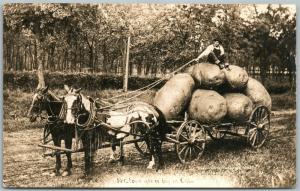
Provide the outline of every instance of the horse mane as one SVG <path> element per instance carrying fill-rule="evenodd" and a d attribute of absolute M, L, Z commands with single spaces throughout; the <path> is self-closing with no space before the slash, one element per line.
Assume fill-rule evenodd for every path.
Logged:
<path fill-rule="evenodd" d="M 82 98 L 82 103 L 85 108 L 86 111 L 90 112 L 91 108 L 91 101 L 84 95 L 80 93 L 80 94 Z"/>
<path fill-rule="evenodd" d="M 53 98 L 54 98 L 54 101 L 60 101 L 60 99 L 50 90 L 48 90 L 49 95 Z"/>

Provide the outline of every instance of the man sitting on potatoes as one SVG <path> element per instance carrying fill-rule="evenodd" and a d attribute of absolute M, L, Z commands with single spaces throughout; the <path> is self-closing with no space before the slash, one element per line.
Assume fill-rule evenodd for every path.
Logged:
<path fill-rule="evenodd" d="M 227 63 L 225 63 L 225 54 L 223 46 L 221 44 L 221 40 L 218 38 L 217 38 L 213 40 L 213 44 L 209 45 L 195 60 L 198 62 L 201 59 L 205 57 L 207 57 L 207 61 L 210 63 L 218 65 L 221 68 L 219 69 L 227 68 L 225 69 L 229 70 L 229 64 Z"/>

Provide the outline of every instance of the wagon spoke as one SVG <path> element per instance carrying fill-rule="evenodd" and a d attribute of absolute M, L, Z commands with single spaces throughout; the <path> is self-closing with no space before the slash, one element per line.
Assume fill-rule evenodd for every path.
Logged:
<path fill-rule="evenodd" d="M 206 141 L 205 139 L 195 139 L 195 142 L 202 143 Z"/>
<path fill-rule="evenodd" d="M 187 141 L 190 140 L 188 138 L 181 134 L 179 135 L 182 137 Z"/>
<path fill-rule="evenodd" d="M 189 146 L 185 145 L 182 149 L 183 150 L 179 150 L 181 151 L 177 154 L 181 155 L 181 153 Z"/>
<path fill-rule="evenodd" d="M 255 134 L 255 129 L 252 130 L 251 129 L 249 133 L 252 133 L 250 137 L 250 140 L 252 140 Z"/>
<path fill-rule="evenodd" d="M 261 132 L 258 130 L 256 134 L 256 145 L 259 145 L 261 141 Z"/>
<path fill-rule="evenodd" d="M 190 147 L 191 149 L 191 158 L 192 156 L 191 160 L 193 160 L 195 154 L 195 150 L 194 147 Z"/>
<path fill-rule="evenodd" d="M 258 109 L 255 113 L 254 118 L 254 122 L 257 123 L 259 110 Z"/>
<path fill-rule="evenodd" d="M 263 130 L 262 128 L 261 133 L 264 137 L 265 138 L 268 136 L 269 132 L 268 130 L 264 129 Z"/>
<path fill-rule="evenodd" d="M 260 132 L 261 138 L 262 136 L 262 141 L 263 141 L 267 138 L 267 134 L 265 134 L 262 132 Z"/>
<path fill-rule="evenodd" d="M 185 145 L 189 143 L 187 142 L 181 142 L 178 144 L 183 145 Z"/>
<path fill-rule="evenodd" d="M 194 129 L 193 127 L 193 132 L 192 136 L 195 136 L 197 128 L 197 124 L 196 123 Z"/>
<path fill-rule="evenodd" d="M 262 130 L 261 128 L 261 133 L 264 134 L 268 134 L 269 132 L 269 130 L 264 128 Z"/>
<path fill-rule="evenodd" d="M 259 108 L 257 114 L 257 121 L 258 123 L 260 119 L 261 121 L 263 111 L 265 111 L 261 108 Z"/>
<path fill-rule="evenodd" d="M 261 120 L 261 122 L 265 121 L 268 117 L 268 115 L 264 116 Z"/>
<path fill-rule="evenodd" d="M 183 136 L 182 134 L 183 132 L 186 136 L 187 134 L 187 137 L 184 137 L 184 138 L 188 140 L 188 134 L 187 128 L 183 128 L 182 132 L 181 134 L 180 134 L 183 138 Z"/>
<path fill-rule="evenodd" d="M 266 110 L 263 110 L 260 116 L 261 116 L 261 118 L 267 117 L 269 115 L 266 115 Z"/>
<path fill-rule="evenodd" d="M 195 144 L 194 147 L 197 148 L 201 153 L 203 150 L 203 148 L 202 148 Z"/>
<path fill-rule="evenodd" d="M 185 149 L 184 160 L 188 159 L 187 158 L 188 152 L 189 151 L 189 147 L 187 147 L 186 151 Z"/>
<path fill-rule="evenodd" d="M 252 145 L 255 146 L 255 144 L 257 136 L 257 131 L 255 131 L 254 134 L 253 138 Z"/>
<path fill-rule="evenodd" d="M 190 158 L 189 156 L 191 162 L 192 160 L 192 147 L 189 147 L 189 154 Z"/>

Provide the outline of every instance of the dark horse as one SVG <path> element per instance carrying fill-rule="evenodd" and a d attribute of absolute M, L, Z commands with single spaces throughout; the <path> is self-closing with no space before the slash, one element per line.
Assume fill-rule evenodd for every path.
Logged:
<path fill-rule="evenodd" d="M 64 140 L 66 148 L 71 149 L 72 145 L 72 139 L 74 136 L 74 125 L 70 125 L 63 122 L 62 118 L 66 111 L 63 109 L 64 103 L 61 99 L 56 96 L 50 91 L 49 92 L 48 87 L 43 87 L 37 89 L 33 97 L 32 103 L 30 108 L 28 112 L 28 116 L 31 122 L 36 121 L 37 117 L 41 115 L 42 111 L 47 111 L 47 122 L 45 127 L 47 131 L 49 130 L 52 137 L 53 142 L 56 147 L 61 147 L 61 141 Z M 72 163 L 71 156 L 71 152 L 66 152 L 67 160 L 67 167 L 62 174 L 62 176 L 66 176 L 71 174 Z M 56 164 L 54 172 L 56 176 L 60 175 L 61 163 L 61 155 L 59 151 L 55 151 L 56 160 Z"/>
<path fill-rule="evenodd" d="M 68 93 L 64 98 L 67 106 L 66 123 L 79 125 L 86 129 L 86 133 L 90 132 L 88 140 L 86 144 L 90 147 L 90 154 L 86 153 L 86 161 L 88 162 L 86 168 L 92 169 L 94 152 L 100 145 L 103 140 L 109 137 L 113 140 L 119 140 L 121 149 L 120 158 L 123 165 L 123 151 L 121 142 L 123 138 L 135 132 L 140 124 L 144 124 L 148 128 L 142 128 L 142 135 L 149 149 L 150 155 L 150 161 L 148 167 L 151 169 L 157 159 L 158 164 L 156 170 L 160 169 L 163 165 L 162 152 L 161 147 L 166 133 L 171 132 L 171 128 L 167 126 L 165 118 L 161 111 L 149 104 L 144 102 L 137 102 L 131 105 L 128 111 L 122 112 L 108 111 L 104 117 L 99 118 L 97 113 L 95 112 L 96 108 L 96 103 L 90 98 L 83 95 L 77 91 L 73 91 L 69 89 Z M 95 129 L 91 131 L 88 129 Z M 98 144 L 93 144 L 95 142 Z"/>

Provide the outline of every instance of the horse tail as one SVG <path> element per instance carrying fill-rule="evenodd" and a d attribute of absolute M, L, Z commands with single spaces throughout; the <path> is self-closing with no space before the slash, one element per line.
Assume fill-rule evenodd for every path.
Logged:
<path fill-rule="evenodd" d="M 167 123 L 167 121 L 165 115 L 163 113 L 158 107 L 154 106 L 154 108 L 158 114 L 157 121 L 158 119 L 158 127 L 156 127 L 160 129 L 159 130 L 162 134 L 171 133 L 172 129 Z"/>
<path fill-rule="evenodd" d="M 95 134 L 94 135 L 95 139 L 94 140 L 94 145 L 97 149 L 102 148 L 102 144 L 110 139 L 110 136 L 105 128 L 100 125 L 97 125 L 94 130 L 95 130 Z"/>

